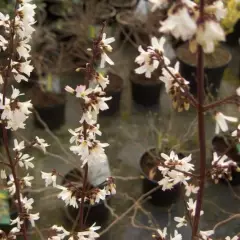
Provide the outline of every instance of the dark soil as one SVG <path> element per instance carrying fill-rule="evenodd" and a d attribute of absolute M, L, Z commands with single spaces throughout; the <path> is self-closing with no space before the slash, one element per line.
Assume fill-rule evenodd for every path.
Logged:
<path fill-rule="evenodd" d="M 109 72 L 107 75 L 109 76 L 109 79 L 110 83 L 108 85 L 106 89 L 106 92 L 110 93 L 113 92 L 118 92 L 122 90 L 123 86 L 123 79 L 119 76 L 113 73 Z"/>
<path fill-rule="evenodd" d="M 220 67 L 225 65 L 230 61 L 231 57 L 231 56 L 227 49 L 221 46 L 217 46 L 219 47 L 216 47 L 215 52 L 211 54 L 205 54 L 204 57 L 204 66 L 207 68 L 213 68 Z M 185 43 L 176 50 L 177 57 L 182 61 L 192 66 L 196 66 L 197 57 L 196 53 L 194 53 L 190 52 L 188 43 Z"/>
<path fill-rule="evenodd" d="M 144 85 L 150 85 L 161 84 L 161 82 L 159 78 L 161 75 L 161 71 L 159 70 L 152 73 L 151 78 L 146 78 L 144 74 L 136 74 L 135 71 L 132 71 L 130 74 L 130 79 L 132 82 Z"/>
<path fill-rule="evenodd" d="M 31 91 L 31 97 L 33 105 L 39 107 L 48 107 L 54 105 L 61 104 L 65 102 L 65 95 L 63 94 L 58 94 L 51 92 L 44 92 L 38 87 L 33 87 Z"/>

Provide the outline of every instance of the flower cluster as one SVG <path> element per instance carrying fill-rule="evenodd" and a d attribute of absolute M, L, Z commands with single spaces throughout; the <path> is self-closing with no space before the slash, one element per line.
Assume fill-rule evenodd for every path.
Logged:
<path fill-rule="evenodd" d="M 216 42 L 223 41 L 225 40 L 225 36 L 224 31 L 221 26 L 220 22 L 225 16 L 227 12 L 222 1 L 223 0 L 208 1 L 212 4 L 205 4 L 204 16 L 200 16 L 200 8 L 197 4 L 190 0 L 181 0 L 177 1 L 174 1 L 172 5 L 168 11 L 168 15 L 167 19 L 161 22 L 161 26 L 159 31 L 165 33 L 171 33 L 175 38 L 180 39 L 184 41 L 190 40 L 190 48 L 194 53 L 196 50 L 197 44 L 201 45 L 206 53 L 210 53 L 214 51 Z M 152 10 L 154 10 L 161 7 L 161 4 L 165 5 L 167 3 L 164 1 L 152 1 L 156 2 Z"/>
<path fill-rule="evenodd" d="M 169 65 L 170 62 L 169 59 L 164 56 L 164 50 L 165 38 L 162 38 L 158 41 L 156 37 L 153 37 L 151 40 L 152 46 L 149 46 L 146 51 L 141 47 L 143 46 L 139 46 L 138 51 L 139 49 L 140 55 L 134 61 L 140 65 L 140 67 L 134 70 L 137 74 L 141 74 L 145 73 L 146 78 L 151 78 L 151 73 L 159 67 L 159 63 L 161 65 Z"/>
<path fill-rule="evenodd" d="M 163 190 L 171 189 L 174 185 L 182 183 L 187 186 L 187 181 L 191 178 L 188 176 L 186 176 L 186 173 L 192 174 L 191 173 L 194 169 L 194 165 L 190 163 L 191 159 L 191 155 L 179 159 L 178 154 L 174 153 L 174 151 L 171 151 L 170 156 L 166 155 L 165 153 L 161 153 L 161 157 L 165 160 L 162 164 L 161 162 L 158 168 L 161 172 L 163 176 L 163 179 L 159 181 L 159 185 L 161 185 Z"/>
<path fill-rule="evenodd" d="M 139 48 L 140 55 L 136 57 L 135 62 L 141 66 L 134 70 L 137 74 L 141 74 L 145 73 L 146 78 L 151 78 L 151 75 L 159 66 L 162 71 L 162 76 L 158 77 L 164 84 L 165 82 L 166 91 L 172 98 L 173 107 L 180 112 L 184 110 L 188 110 L 190 106 L 189 101 L 187 94 L 189 91 L 189 82 L 182 77 L 179 72 L 179 62 L 177 62 L 174 68 L 167 66 L 170 64 L 170 60 L 164 56 L 164 48 L 165 38 L 163 37 L 158 41 L 156 37 L 153 37 L 151 40 L 152 46 L 149 46 L 146 52 L 140 45 Z"/>
<path fill-rule="evenodd" d="M 20 128 L 24 129 L 25 127 L 25 122 L 31 112 L 29 109 L 33 107 L 32 106 L 31 101 L 20 102 L 18 99 L 20 95 L 22 95 L 18 89 L 14 88 L 12 88 L 12 94 L 10 98 L 11 99 L 9 99 L 5 97 L 3 99 L 3 94 L 0 94 L 0 108 L 2 111 L 1 115 L 1 119 L 6 122 L 6 128 L 15 131 Z"/>
<path fill-rule="evenodd" d="M 238 168 L 237 163 L 228 158 L 226 155 L 218 156 L 216 152 L 214 152 L 213 155 L 212 167 L 210 172 L 211 176 L 215 183 L 218 183 L 219 179 L 226 178 L 231 181 L 232 179 L 232 171 L 237 169 Z"/>
<path fill-rule="evenodd" d="M 74 240 L 81 240 L 86 239 L 93 240 L 99 237 L 100 235 L 94 231 L 96 231 L 100 229 L 100 227 L 99 226 L 95 226 L 95 224 L 88 229 L 82 232 L 76 232 L 72 233 L 64 229 L 64 227 L 55 225 L 53 226 L 52 227 L 49 235 L 48 240 L 59 240 L 63 239 Z"/>
<path fill-rule="evenodd" d="M 51 185 L 62 191 L 58 194 L 58 198 L 63 200 L 64 201 L 66 206 L 71 206 L 75 208 L 78 208 L 81 201 L 83 192 L 81 187 L 79 187 L 79 183 L 77 182 L 68 182 L 65 186 L 61 186 L 56 184 L 57 174 L 54 170 L 52 173 L 48 173 L 42 172 L 42 177 L 45 181 L 45 185 L 47 186 Z M 113 178 L 109 177 L 102 185 L 104 185 L 103 188 L 97 187 L 91 189 L 84 193 L 84 202 L 86 202 L 92 205 L 98 204 L 101 200 L 103 201 L 105 200 L 107 196 L 114 195 L 116 192 L 116 187 Z"/>

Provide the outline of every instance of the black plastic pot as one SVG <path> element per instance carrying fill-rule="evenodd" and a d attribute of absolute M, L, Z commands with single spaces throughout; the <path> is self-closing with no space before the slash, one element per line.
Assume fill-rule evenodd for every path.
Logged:
<path fill-rule="evenodd" d="M 178 200 L 181 190 L 181 186 L 179 185 L 175 185 L 171 190 L 167 190 L 163 191 L 161 188 L 150 194 L 151 198 L 148 200 L 153 204 L 159 206 L 168 206 L 172 204 Z M 158 180 L 149 179 L 149 178 L 146 173 L 143 169 L 144 164 L 146 164 L 145 161 L 146 157 L 150 158 L 154 157 L 150 156 L 149 151 L 153 152 L 157 149 L 152 149 L 147 152 L 144 153 L 140 160 L 140 166 L 142 173 L 144 176 L 143 183 L 142 188 L 143 186 L 143 192 L 144 194 L 155 188 L 159 186 L 158 181 L 160 181 L 162 177 L 160 171 L 158 172 L 159 180 L 157 181 Z"/>
<path fill-rule="evenodd" d="M 226 36 L 226 40 L 229 45 L 234 46 L 239 45 L 240 33 L 240 20 L 238 20 L 234 27 L 234 28 L 233 32 L 229 34 Z"/>
<path fill-rule="evenodd" d="M 206 67 L 205 66 L 204 71 L 205 89 L 206 93 L 212 95 L 213 97 L 217 97 L 221 85 L 223 74 L 231 59 L 231 55 L 229 51 L 221 46 L 222 49 L 225 49 L 226 53 L 228 53 L 228 58 L 226 58 L 224 63 L 219 66 L 215 67 Z M 196 65 L 193 63 L 188 63 L 179 53 L 180 49 L 181 49 L 186 45 L 182 45 L 176 50 L 177 57 L 180 63 L 180 72 L 183 77 L 188 81 L 190 82 L 189 87 L 190 85 L 190 91 L 193 95 L 197 96 L 197 92 L 196 71 Z"/>
<path fill-rule="evenodd" d="M 107 102 L 109 109 L 108 109 L 99 113 L 103 116 L 111 116 L 118 112 L 119 112 L 120 106 L 121 96 L 123 88 L 123 79 L 119 76 L 115 74 L 111 73 L 108 74 L 110 82 L 109 87 L 106 88 L 106 97 L 112 97 L 112 99 L 108 101 Z M 116 86 L 110 87 L 113 85 L 111 84 L 116 84 Z"/>
<path fill-rule="evenodd" d="M 91 226 L 95 223 L 98 226 L 104 227 L 106 224 L 109 217 L 109 211 L 105 206 L 103 202 L 99 202 L 101 203 L 93 205 L 85 204 L 84 209 L 84 218 L 85 222 L 84 227 L 87 228 Z M 68 221 L 69 226 L 72 227 L 72 225 L 77 218 L 79 211 L 79 207 L 78 209 L 74 208 L 71 205 L 64 210 L 67 211 L 67 215 L 66 213 L 65 216 Z M 80 178 L 81 180 L 81 172 L 77 169 L 73 169 L 66 174 L 63 180 L 63 185 L 70 181 L 70 182 L 79 181 Z M 109 205 L 109 198 L 108 200 L 107 199 Z"/>
<path fill-rule="evenodd" d="M 40 106 L 34 106 L 35 110 L 37 111 L 41 119 L 46 123 L 50 130 L 55 130 L 60 128 L 65 122 L 65 101 L 64 101 L 44 107 Z M 36 127 L 44 129 L 42 128 L 44 128 L 43 124 L 39 121 L 35 113 L 34 115 L 34 122 Z M 63 99 L 65 95 L 62 95 Z"/>
<path fill-rule="evenodd" d="M 131 84 L 132 90 L 132 97 L 134 101 L 138 104 L 148 107 L 153 106 L 159 104 L 160 92 L 161 86 L 161 82 L 159 81 L 154 81 L 150 79 L 145 79 L 144 75 L 138 75 L 134 73 L 132 73 L 130 77 Z"/>
<path fill-rule="evenodd" d="M 212 145 L 215 152 L 217 152 L 218 155 L 220 155 L 224 154 L 227 149 L 230 147 L 228 146 L 233 146 L 225 155 L 229 158 L 234 161 L 239 165 L 240 163 L 240 153 L 237 148 L 235 144 L 235 147 L 231 142 L 227 142 L 222 136 L 215 136 L 212 141 Z M 228 182 L 232 185 L 239 185 L 240 183 L 240 172 L 238 172 L 233 169 L 232 172 L 232 180 Z M 225 179 L 221 179 L 224 180 L 220 182 L 227 183 Z M 229 141 L 231 141 L 231 138 L 229 138 Z"/>

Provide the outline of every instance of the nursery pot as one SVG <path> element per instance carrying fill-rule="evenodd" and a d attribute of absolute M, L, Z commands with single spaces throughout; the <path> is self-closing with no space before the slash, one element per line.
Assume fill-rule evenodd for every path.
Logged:
<path fill-rule="evenodd" d="M 35 109 L 38 113 L 41 119 L 46 123 L 50 130 L 55 130 L 60 128 L 65 122 L 65 96 L 64 94 L 60 94 L 49 92 L 42 92 L 42 93 L 37 96 L 39 97 L 34 97 L 33 100 L 33 104 Z M 41 128 L 45 128 L 42 124 L 38 119 L 36 113 L 34 115 L 34 122 L 36 127 Z"/>
<path fill-rule="evenodd" d="M 240 20 L 238 20 L 235 25 L 234 28 L 233 32 L 229 33 L 226 37 L 226 40 L 229 45 L 235 46 L 239 44 L 240 34 Z"/>
<path fill-rule="evenodd" d="M 153 74 L 151 79 L 145 78 L 145 76 L 143 75 L 139 75 L 134 72 L 130 73 L 130 78 L 132 90 L 132 97 L 135 103 L 139 104 L 145 107 L 148 107 L 156 105 L 159 103 L 160 91 L 161 87 L 161 83 L 157 76 Z"/>
<path fill-rule="evenodd" d="M 112 99 L 108 101 L 107 102 L 109 109 L 100 112 L 101 115 L 106 116 L 110 116 L 118 112 L 119 112 L 120 106 L 121 96 L 123 88 L 123 79 L 119 76 L 115 74 L 111 73 L 108 73 L 109 78 L 110 82 L 106 89 L 106 97 L 112 97 Z"/>
<path fill-rule="evenodd" d="M 239 165 L 240 163 L 240 152 L 237 147 L 237 145 L 231 144 L 231 138 L 225 138 L 221 136 L 215 136 L 212 141 L 212 145 L 215 152 L 217 152 L 218 156 L 220 156 L 225 153 L 226 150 L 231 146 L 232 146 L 226 155 L 227 157 L 235 162 Z M 239 185 L 240 183 L 240 172 L 238 172 L 233 169 L 232 170 L 232 180 L 228 182 L 232 185 Z M 226 183 L 226 181 L 224 178 L 222 182 Z"/>
<path fill-rule="evenodd" d="M 161 173 L 157 168 L 155 176 L 150 178 L 149 173 L 150 175 L 150 169 L 152 169 L 152 167 L 156 166 L 157 161 L 156 161 L 154 156 L 159 156 L 158 153 L 157 149 L 153 148 L 143 154 L 140 160 L 140 166 L 142 173 L 143 174 L 145 178 L 143 180 L 143 192 L 144 194 L 155 188 L 159 186 L 158 181 L 160 181 L 163 177 Z M 174 186 L 171 190 L 166 190 L 164 191 L 160 188 L 154 192 L 150 195 L 151 197 L 149 201 L 153 204 L 159 206 L 168 206 L 176 202 L 180 194 L 181 190 L 181 186 L 179 184 Z"/>
<path fill-rule="evenodd" d="M 204 54 L 204 77 L 205 89 L 206 93 L 211 95 L 217 98 L 219 89 L 221 84 L 224 71 L 228 65 L 231 59 L 231 54 L 224 46 L 216 47 L 215 52 L 211 55 Z M 190 91 L 193 95 L 197 94 L 196 70 L 196 62 L 197 60 L 196 55 L 190 52 L 188 44 L 184 44 L 177 48 L 176 53 L 178 59 L 180 63 L 180 73 L 186 80 L 190 82 Z"/>
<path fill-rule="evenodd" d="M 102 201 L 101 200 L 98 204 L 92 205 L 91 205 L 87 203 L 84 205 L 84 212 L 85 228 L 91 227 L 95 222 L 97 226 L 105 226 L 109 216 L 109 210 L 107 209 Z M 64 176 L 62 184 L 64 185 L 68 182 L 81 182 L 82 177 L 82 173 L 77 169 L 73 169 L 70 171 Z M 77 217 L 79 213 L 79 208 L 73 208 L 72 206 L 68 206 L 66 210 L 67 212 L 66 217 L 70 226 L 72 227 L 73 220 L 77 219 Z M 88 188 L 92 188 L 91 184 L 88 184 Z"/>

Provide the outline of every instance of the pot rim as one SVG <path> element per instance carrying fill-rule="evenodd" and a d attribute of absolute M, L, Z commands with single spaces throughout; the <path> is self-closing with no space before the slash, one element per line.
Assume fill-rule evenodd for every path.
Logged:
<path fill-rule="evenodd" d="M 132 76 L 137 76 L 137 74 L 133 71 L 131 72 L 130 73 L 129 80 L 131 81 L 129 82 L 139 85 L 148 87 L 146 86 L 155 86 L 162 85 L 163 82 L 159 80 L 155 82 L 146 80 L 147 81 L 143 84 L 139 83 L 141 82 L 135 82 L 133 79 L 135 78 Z"/>
<path fill-rule="evenodd" d="M 216 67 L 204 67 L 204 69 L 209 70 L 221 68 L 227 67 L 232 59 L 232 55 L 230 51 L 229 51 L 227 47 L 221 44 L 220 46 L 219 44 L 219 46 L 227 51 L 229 55 L 228 61 L 225 63 Z M 177 50 L 185 44 L 183 44 L 177 48 L 176 51 L 176 57 L 178 61 L 183 63 L 194 68 L 196 68 L 196 65 L 189 63 L 188 63 L 179 57 L 177 53 Z"/>
<path fill-rule="evenodd" d="M 138 2 L 138 0 L 132 0 L 122 4 L 120 2 L 120 4 L 117 2 L 113 0 L 110 0 L 109 3 L 111 5 L 114 7 L 119 8 L 132 8 L 136 6 Z"/>

